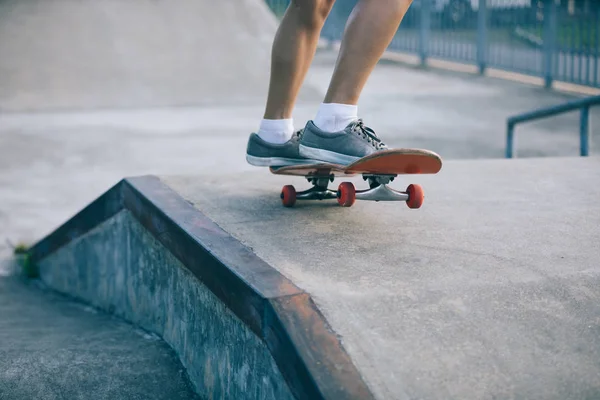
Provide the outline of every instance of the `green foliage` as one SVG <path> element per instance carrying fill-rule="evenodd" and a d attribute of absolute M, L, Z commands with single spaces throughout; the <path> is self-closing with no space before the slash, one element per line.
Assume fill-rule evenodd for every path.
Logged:
<path fill-rule="evenodd" d="M 19 263 L 21 267 L 22 271 L 25 276 L 29 278 L 34 279 L 39 277 L 39 272 L 36 266 L 31 259 L 29 254 L 25 254 L 20 257 Z"/>
<path fill-rule="evenodd" d="M 20 266 L 21 270 L 26 277 L 33 279 L 39 277 L 39 272 L 36 266 L 31 259 L 29 252 L 29 248 L 25 243 L 20 243 L 13 246 L 13 253 L 15 257 L 17 264 Z"/>
<path fill-rule="evenodd" d="M 24 243 L 20 243 L 15 246 L 14 247 L 13 251 L 15 255 L 23 254 L 27 253 L 28 249 L 27 245 L 24 244 Z"/>
<path fill-rule="evenodd" d="M 575 22 L 558 24 L 556 35 L 556 46 L 560 49 L 587 50 L 598 50 L 598 39 L 599 34 L 598 29 L 600 29 L 597 24 L 586 20 Z M 543 26 L 538 26 L 526 29 L 528 32 L 534 35 L 543 41 L 544 36 Z"/>

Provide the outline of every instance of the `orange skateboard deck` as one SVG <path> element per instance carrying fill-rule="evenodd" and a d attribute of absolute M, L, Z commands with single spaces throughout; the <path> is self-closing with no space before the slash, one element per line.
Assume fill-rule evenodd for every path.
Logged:
<path fill-rule="evenodd" d="M 405 201 L 410 208 L 420 208 L 424 199 L 423 189 L 420 185 L 410 184 L 405 192 L 399 192 L 387 186 L 397 175 L 414 174 L 437 174 L 442 168 L 442 159 L 437 153 L 428 150 L 402 148 L 385 150 L 364 157 L 346 166 L 332 163 L 305 164 L 277 167 L 270 167 L 271 174 L 280 175 L 303 176 L 313 185 L 311 189 L 298 193 L 292 185 L 287 185 L 283 187 L 280 197 L 284 206 L 291 207 L 299 200 L 311 200 L 336 199 L 341 206 L 348 207 L 352 206 L 356 200 L 389 201 Z M 364 180 L 369 182 L 369 189 L 357 191 L 352 182 L 342 182 L 339 186 L 337 192 L 326 187 L 337 177 L 349 177 L 361 174 Z"/>

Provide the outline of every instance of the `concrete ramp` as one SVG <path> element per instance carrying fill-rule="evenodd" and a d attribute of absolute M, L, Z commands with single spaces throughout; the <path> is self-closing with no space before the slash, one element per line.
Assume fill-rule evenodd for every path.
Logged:
<path fill-rule="evenodd" d="M 162 336 L 177 352 L 201 396 L 214 398 L 309 399 L 485 399 L 489 398 L 590 399 L 600 396 L 600 209 L 600 159 L 596 157 L 473 161 L 447 161 L 439 175 L 401 177 L 392 186 L 403 189 L 408 183 L 421 183 L 426 191 L 423 209 L 411 210 L 402 203 L 357 202 L 352 208 L 340 208 L 334 200 L 300 203 L 292 210 L 281 206 L 278 192 L 283 184 L 307 185 L 300 177 L 273 176 L 265 168 L 237 174 L 132 178 L 124 180 L 40 242 L 30 252 L 44 282 L 54 288 L 118 314 Z M 357 187 L 363 181 L 352 177 Z"/>
<path fill-rule="evenodd" d="M 372 399 L 368 389 L 337 337 L 308 294 L 299 288 L 156 178 L 141 177 L 121 181 L 103 195 L 33 247 L 30 253 L 30 262 L 38 270 L 41 280 L 53 289 L 123 318 L 160 336 L 177 354 L 198 394 L 203 398 L 284 400 L 289 399 Z"/>
<path fill-rule="evenodd" d="M 209 104 L 263 103 L 268 89 L 271 44 L 277 25 L 276 19 L 262 0 L 140 0 L 130 1 L 108 0 L 52 0 L 0 1 L 0 111 L 11 111 L 200 105 Z M 310 96 L 315 91 L 307 86 L 301 96 Z"/>
<path fill-rule="evenodd" d="M 206 215 L 313 297 L 377 399 L 489 399 L 493 398 L 564 399 L 584 399 L 600 397 L 600 229 L 600 157 L 470 161 L 447 161 L 438 175 L 398 177 L 391 186 L 402 190 L 410 183 L 422 183 L 426 195 L 423 209 L 411 210 L 403 203 L 356 202 L 352 208 L 340 208 L 335 200 L 300 203 L 294 209 L 282 208 L 278 195 L 282 184 L 294 184 L 298 189 L 309 188 L 303 178 L 272 176 L 266 171 L 215 177 L 172 177 L 164 180 Z M 358 189 L 368 185 L 359 177 L 352 179 Z"/>

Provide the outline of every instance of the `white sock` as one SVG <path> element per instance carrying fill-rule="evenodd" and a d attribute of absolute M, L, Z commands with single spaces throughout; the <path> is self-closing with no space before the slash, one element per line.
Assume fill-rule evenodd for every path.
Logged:
<path fill-rule="evenodd" d="M 328 132 L 335 132 L 343 130 L 351 122 L 358 120 L 357 111 L 357 105 L 353 105 L 334 103 L 322 103 L 319 108 L 316 116 L 313 121 L 316 126 L 322 130 Z"/>
<path fill-rule="evenodd" d="M 289 140 L 294 132 L 293 119 L 262 119 L 257 135 L 267 142 L 280 144 Z"/>

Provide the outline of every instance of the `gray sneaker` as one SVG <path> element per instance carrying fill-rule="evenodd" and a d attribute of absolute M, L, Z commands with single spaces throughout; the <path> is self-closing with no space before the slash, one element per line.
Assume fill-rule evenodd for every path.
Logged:
<path fill-rule="evenodd" d="M 246 159 L 248 163 L 252 165 L 265 167 L 270 166 L 280 166 L 315 163 L 317 161 L 300 156 L 299 150 L 299 141 L 303 134 L 303 129 L 294 133 L 291 138 L 287 142 L 280 144 L 271 143 L 266 141 L 259 137 L 256 133 L 252 133 L 249 138 L 247 146 Z"/>
<path fill-rule="evenodd" d="M 381 150 L 387 149 L 387 147 L 377 136 L 373 130 L 365 126 L 360 118 L 358 121 L 350 123 L 344 130 L 336 132 L 325 132 L 318 128 L 312 121 L 308 121 L 305 128 L 299 144 L 299 151 L 301 156 L 325 162 L 347 165 L 365 156 Z"/>

